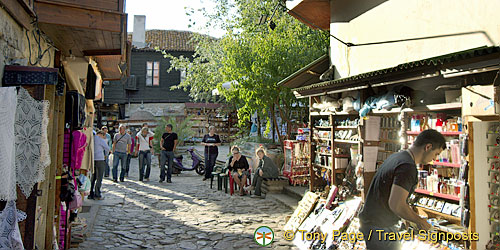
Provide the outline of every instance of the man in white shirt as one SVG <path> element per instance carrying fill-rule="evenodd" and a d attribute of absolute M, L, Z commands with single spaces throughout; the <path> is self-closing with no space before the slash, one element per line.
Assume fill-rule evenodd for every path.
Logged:
<path fill-rule="evenodd" d="M 149 129 L 147 127 L 143 127 L 136 137 L 136 144 L 135 155 L 139 157 L 139 181 L 149 181 L 149 177 L 151 169 L 151 154 L 154 153 L 153 144 L 153 136 L 149 133 Z M 144 168 L 145 164 L 147 166 L 146 171 Z"/>

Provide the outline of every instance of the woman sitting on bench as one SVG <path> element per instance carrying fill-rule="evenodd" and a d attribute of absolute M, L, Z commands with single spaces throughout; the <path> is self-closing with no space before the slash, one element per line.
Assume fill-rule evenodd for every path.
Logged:
<path fill-rule="evenodd" d="M 229 170 L 233 178 L 236 183 L 240 188 L 240 196 L 244 196 L 245 194 L 244 188 L 246 184 L 247 178 L 249 174 L 248 170 L 249 166 L 248 162 L 245 156 L 242 155 L 238 146 L 235 145 L 231 147 L 231 151 L 232 155 L 229 159 L 227 163 L 227 167 Z"/>
<path fill-rule="evenodd" d="M 255 194 L 250 197 L 254 198 L 265 198 L 265 193 L 262 195 L 261 188 L 263 180 L 271 178 L 278 178 L 279 173 L 277 168 L 273 161 L 268 157 L 264 147 L 260 146 L 256 151 L 256 154 L 259 160 L 259 164 L 256 173 L 255 171 L 253 182 L 251 186 L 245 189 L 248 191 L 255 189 Z"/>

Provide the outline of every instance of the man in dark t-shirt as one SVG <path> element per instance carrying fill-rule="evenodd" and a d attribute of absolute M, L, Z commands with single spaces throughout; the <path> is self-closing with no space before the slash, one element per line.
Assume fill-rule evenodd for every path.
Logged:
<path fill-rule="evenodd" d="M 446 141 L 442 134 L 434 130 L 425 130 L 417 136 L 416 140 L 409 149 L 394 154 L 388 157 L 377 171 L 372 181 L 367 194 L 365 204 L 359 216 L 361 224 L 361 230 L 369 250 L 388 249 L 400 249 L 400 245 L 399 241 L 384 240 L 383 233 L 392 233 L 397 232 L 395 226 L 401 218 L 415 223 L 423 230 L 429 230 L 431 226 L 415 212 L 411 208 L 407 202 L 408 197 L 413 193 L 418 182 L 417 171 L 416 164 L 425 164 L 436 158 L 446 146 Z M 376 231 L 383 230 L 384 232 Z"/>
<path fill-rule="evenodd" d="M 160 183 L 165 182 L 165 164 L 168 160 L 167 171 L 167 183 L 171 183 L 171 177 L 173 164 L 174 154 L 178 141 L 178 137 L 176 133 L 172 132 L 173 125 L 169 124 L 165 128 L 165 132 L 162 136 L 160 142 L 161 151 L 160 162 L 161 173 L 160 174 Z"/>

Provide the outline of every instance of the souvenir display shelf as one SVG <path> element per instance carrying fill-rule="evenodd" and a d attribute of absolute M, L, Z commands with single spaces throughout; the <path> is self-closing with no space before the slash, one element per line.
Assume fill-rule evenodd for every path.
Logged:
<path fill-rule="evenodd" d="M 191 116 L 191 120 L 193 121 L 192 130 L 195 131 L 195 135 L 189 141 L 196 142 L 201 142 L 204 135 L 208 133 L 209 126 L 214 126 L 216 130 L 216 134 L 219 135 L 222 142 L 230 142 L 234 139 L 230 137 L 235 134 L 239 131 L 236 126 L 238 122 L 236 112 L 226 107 L 208 108 L 210 107 L 191 108 L 185 107 L 185 113 L 186 117 Z"/>
<path fill-rule="evenodd" d="M 309 166 L 308 164 L 310 155 L 309 150 L 310 146 L 308 141 L 286 140 L 284 142 L 284 155 L 285 161 L 283 171 L 282 170 L 283 175 L 289 179 L 289 183 L 294 186 L 299 185 L 305 185 L 309 183 L 310 176 L 309 171 Z"/>
<path fill-rule="evenodd" d="M 311 131 L 309 137 L 311 142 L 310 149 L 310 170 L 311 174 L 310 191 L 320 194 L 320 202 L 328 203 L 325 194 L 336 190 L 337 199 L 332 211 L 354 194 L 346 181 L 347 171 L 338 166 L 344 164 L 352 167 L 357 160 L 363 160 L 364 147 L 369 146 L 377 147 L 376 164 L 370 175 L 363 174 L 366 190 L 376 170 L 390 154 L 394 153 L 407 148 L 421 131 L 429 128 L 433 128 L 441 132 L 447 140 L 447 148 L 432 164 L 419 167 L 422 172 L 432 173 L 420 178 L 425 178 L 434 174 L 439 177 L 437 182 L 428 181 L 434 187 L 427 189 L 426 185 L 418 186 L 412 198 L 411 204 L 420 215 L 428 219 L 429 223 L 433 224 L 436 232 L 474 232 L 469 226 L 471 219 L 469 203 L 469 198 L 464 191 L 468 183 L 467 169 L 463 165 L 467 160 L 461 151 L 462 143 L 468 136 L 466 129 L 462 124 L 461 103 L 448 103 L 427 105 L 411 108 L 394 108 L 390 110 L 373 110 L 367 118 L 359 119 L 358 112 L 335 112 L 311 110 L 309 127 Z M 466 249 L 471 247 L 473 243 L 467 240 L 454 241 L 444 244 L 434 244 L 416 240 L 403 243 L 410 248 L 425 246 L 430 249 Z M 341 240 L 333 244 L 339 249 L 364 249 L 364 242 L 354 243 Z M 312 228 L 303 228 L 311 216 L 319 217 L 313 211 L 299 229 L 314 231 L 322 227 L 316 222 Z M 356 219 L 357 210 L 349 221 L 354 223 L 344 225 L 343 231 L 360 226 Z M 380 117 L 379 127 L 369 129 L 370 125 L 370 117 Z M 295 242 L 297 246 L 308 247 L 320 247 L 319 243 Z M 380 135 L 373 137 L 368 134 L 376 130 L 380 131 Z M 319 100 L 318 98 L 310 97 L 310 106 Z M 417 123 L 417 114 L 421 124 Z M 493 155 L 489 161 L 495 160 Z"/>
<path fill-rule="evenodd" d="M 359 122 L 357 119 L 358 114 L 341 112 L 336 113 L 310 112 L 310 142 L 311 140 L 310 149 L 311 156 L 309 160 L 310 164 L 311 180 L 310 191 L 324 191 L 325 187 L 336 184 L 341 183 L 345 176 L 345 172 L 352 160 L 352 152 L 357 151 L 360 146 Z"/>
<path fill-rule="evenodd" d="M 465 189 L 468 183 L 467 174 L 468 168 L 462 167 L 467 161 L 463 156 L 462 149 L 463 143 L 466 139 L 466 130 L 462 123 L 461 106 L 455 105 L 444 105 L 439 109 L 428 111 L 421 111 L 415 110 L 408 112 L 404 112 L 400 117 L 403 121 L 402 131 L 403 137 L 401 137 L 403 148 L 407 149 L 421 132 L 427 129 L 434 129 L 440 132 L 446 138 L 446 147 L 438 157 L 432 163 L 418 166 L 418 184 L 412 197 L 414 205 L 421 216 L 427 217 L 429 221 L 437 231 L 465 233 L 470 232 L 469 223 L 470 219 L 469 210 L 469 197 L 465 195 Z M 459 248 L 471 248 L 471 240 L 449 241 L 452 246 Z"/>

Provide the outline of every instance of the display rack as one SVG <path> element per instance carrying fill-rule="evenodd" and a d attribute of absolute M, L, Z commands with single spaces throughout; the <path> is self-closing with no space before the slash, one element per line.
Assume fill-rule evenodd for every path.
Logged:
<path fill-rule="evenodd" d="M 419 166 L 419 182 L 414 194 L 415 198 L 415 205 L 421 215 L 425 215 L 428 219 L 446 220 L 449 224 L 442 226 L 437 225 L 435 228 L 439 231 L 459 230 L 457 232 L 472 232 L 469 227 L 470 217 L 467 212 L 471 209 L 464 204 L 469 204 L 469 197 L 463 194 L 464 190 L 468 184 L 467 174 L 468 169 L 461 166 L 467 161 L 461 152 L 463 143 L 466 139 L 467 135 L 465 129 L 461 123 L 462 118 L 461 105 L 449 104 L 451 105 L 440 105 L 438 109 L 422 111 L 416 110 L 402 113 L 404 135 L 403 140 L 403 148 L 408 148 L 422 131 L 432 128 L 438 130 L 446 138 L 447 146 L 438 158 L 429 164 Z M 461 241 L 466 247 L 470 248 L 472 243 L 470 240 Z M 424 204 L 421 203 L 423 199 Z"/>
<path fill-rule="evenodd" d="M 238 128 L 236 126 L 238 122 L 236 112 L 226 105 L 210 103 L 186 103 L 185 113 L 186 117 L 191 117 L 191 121 L 193 122 L 192 128 L 195 133 L 193 137 L 187 140 L 193 142 L 201 142 L 204 135 L 208 133 L 209 126 L 214 126 L 218 135 L 219 135 L 222 142 L 230 142 L 233 140 L 232 136 L 238 132 Z"/>
<path fill-rule="evenodd" d="M 290 184 L 294 186 L 299 185 L 305 185 L 309 183 L 310 176 L 308 162 L 309 162 L 310 154 L 309 152 L 310 146 L 308 141 L 286 140 L 284 142 L 284 155 L 285 159 L 283 171 L 282 170 L 283 175 L 289 179 Z"/>
<path fill-rule="evenodd" d="M 326 186 L 334 185 L 342 182 L 345 175 L 345 170 L 351 162 L 351 148 L 356 150 L 360 147 L 359 128 L 359 122 L 353 122 L 358 118 L 358 113 L 336 112 L 310 112 L 310 127 L 311 131 L 310 138 L 311 143 L 310 148 L 311 155 L 310 162 L 311 183 L 310 188 L 311 191 L 323 191 Z"/>

